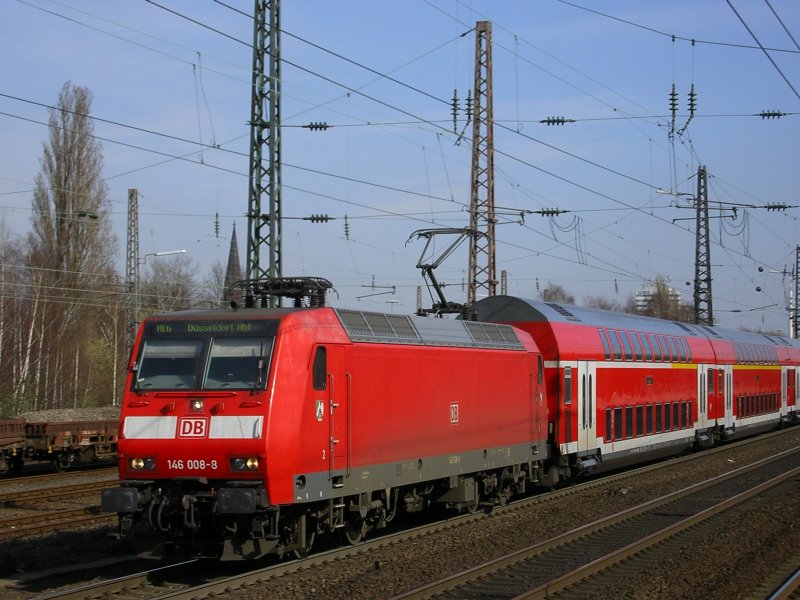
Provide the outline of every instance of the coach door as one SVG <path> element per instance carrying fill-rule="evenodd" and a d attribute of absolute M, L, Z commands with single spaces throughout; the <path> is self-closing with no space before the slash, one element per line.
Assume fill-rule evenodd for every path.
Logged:
<path fill-rule="evenodd" d="M 698 415 L 697 428 L 706 428 L 709 414 L 709 398 L 713 391 L 713 370 L 704 365 L 698 365 Z M 711 387 L 709 385 L 710 381 Z"/>
<path fill-rule="evenodd" d="M 787 413 L 793 410 L 796 403 L 796 373 L 795 369 L 787 369 L 785 378 L 786 394 L 786 403 Z"/>
<path fill-rule="evenodd" d="M 733 409 L 733 384 L 732 377 L 733 369 L 732 365 L 725 365 L 721 371 L 724 371 L 724 387 L 723 391 L 725 404 L 724 421 L 724 425 L 726 429 L 731 428 L 734 422 Z"/>
<path fill-rule="evenodd" d="M 596 408 L 595 403 L 596 393 L 596 384 L 595 380 L 596 370 L 594 363 L 580 361 L 577 366 L 578 376 L 578 455 L 591 451 L 593 454 L 597 447 L 596 432 Z"/>
<path fill-rule="evenodd" d="M 725 403 L 724 392 L 725 388 L 724 381 L 724 369 L 709 368 L 707 371 L 707 415 L 709 420 L 715 420 L 722 419 L 725 413 Z"/>
<path fill-rule="evenodd" d="M 327 349 L 328 355 L 328 367 L 327 371 L 328 385 L 328 404 L 327 408 L 329 420 L 329 475 L 332 480 L 334 487 L 341 487 L 344 482 L 344 477 L 349 477 L 351 465 L 351 451 L 350 447 L 351 429 L 351 412 L 350 399 L 352 391 L 352 383 L 350 374 L 345 370 L 345 353 L 343 348 L 330 345 Z"/>

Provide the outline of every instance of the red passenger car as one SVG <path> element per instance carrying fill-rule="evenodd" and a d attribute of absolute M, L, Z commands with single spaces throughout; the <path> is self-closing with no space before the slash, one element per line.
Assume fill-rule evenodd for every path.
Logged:
<path fill-rule="evenodd" d="M 167 551 L 228 558 L 254 558 L 265 554 L 306 553 L 317 534 L 340 531 L 351 544 L 359 541 L 369 527 L 381 527 L 400 511 L 413 512 L 435 503 L 459 510 L 475 510 L 479 502 L 500 502 L 540 479 L 547 456 L 547 406 L 543 394 L 541 357 L 529 335 L 504 325 L 368 313 L 328 308 L 296 309 L 249 309 L 175 313 L 146 319 L 133 350 L 122 407 L 119 452 L 120 488 L 103 492 L 103 510 L 120 514 L 120 536 L 149 543 L 158 539 Z"/>
<path fill-rule="evenodd" d="M 508 323 L 533 335 L 545 361 L 545 376 L 553 458 L 557 459 L 549 473 L 550 482 L 592 469 L 643 461 L 697 445 L 706 446 L 723 439 L 776 427 L 782 422 L 797 420 L 798 367 L 800 352 L 796 341 L 779 337 L 687 324 L 620 313 L 500 296 L 480 300 L 476 305 L 479 320 Z"/>

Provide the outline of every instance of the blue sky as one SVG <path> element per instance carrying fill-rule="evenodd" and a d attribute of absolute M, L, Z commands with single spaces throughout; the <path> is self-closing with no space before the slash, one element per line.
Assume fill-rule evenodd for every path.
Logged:
<path fill-rule="evenodd" d="M 509 293 L 531 298 L 551 282 L 563 286 L 579 300 L 600 295 L 621 302 L 650 279 L 663 275 L 691 301 L 695 237 L 688 196 L 695 192 L 698 165 L 708 167 L 710 200 L 743 205 L 800 204 L 800 96 L 800 5 L 792 0 L 607 1 L 509 0 L 307 1 L 282 3 L 282 58 L 284 275 L 321 276 L 334 283 L 333 304 L 379 311 L 413 312 L 422 278 L 415 267 L 424 243 L 407 239 L 415 229 L 468 226 L 470 144 L 454 134 L 449 102 L 455 91 L 462 105 L 472 87 L 475 21 L 493 22 L 496 205 L 503 208 L 497 231 L 497 269 L 507 271 Z M 0 1 L 0 218 L 14 234 L 29 230 L 31 194 L 46 134 L 47 109 L 38 104 L 54 104 L 65 80 L 91 89 L 96 133 L 101 139 L 123 272 L 128 187 L 140 192 L 140 254 L 184 248 L 203 276 L 215 261 L 226 262 L 231 228 L 236 223 L 242 260 L 245 256 L 252 22 L 233 8 L 251 14 L 252 0 L 173 0 L 4 0 Z M 711 220 L 714 315 L 722 326 L 785 330 L 787 294 L 793 282 L 784 272 L 794 266 L 800 208 L 777 211 L 740 206 L 736 217 Z M 436 271 L 451 301 L 463 301 L 467 262 L 465 251 L 458 251 Z M 669 95 L 674 83 L 678 95 L 677 134 L 670 137 Z M 569 211 L 553 219 L 521 212 L 547 208 Z M 687 126 L 690 85 L 697 92 L 697 110 Z M 538 121 L 555 116 L 576 120 L 564 126 L 547 126 Z M 299 218 L 325 213 L 334 219 L 318 225 Z M 308 131 L 302 124 L 328 122 L 328 131 Z M 788 113 L 780 119 L 762 119 L 762 110 Z"/>

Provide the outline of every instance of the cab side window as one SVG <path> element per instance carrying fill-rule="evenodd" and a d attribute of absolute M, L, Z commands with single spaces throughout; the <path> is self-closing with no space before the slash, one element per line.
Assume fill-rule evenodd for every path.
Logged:
<path fill-rule="evenodd" d="M 313 390 L 326 390 L 327 375 L 326 377 L 327 371 L 326 348 L 321 346 L 317 348 L 314 359 L 312 370 Z"/>

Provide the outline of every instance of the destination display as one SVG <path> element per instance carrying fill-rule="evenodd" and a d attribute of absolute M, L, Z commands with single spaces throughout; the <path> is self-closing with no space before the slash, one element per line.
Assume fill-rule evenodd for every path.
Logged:
<path fill-rule="evenodd" d="M 275 319 L 268 320 L 228 320 L 222 321 L 204 320 L 150 321 L 146 323 L 144 335 L 149 338 L 220 335 L 231 336 L 241 335 L 245 336 L 256 335 L 263 335 L 274 336 L 277 332 L 279 320 Z"/>

